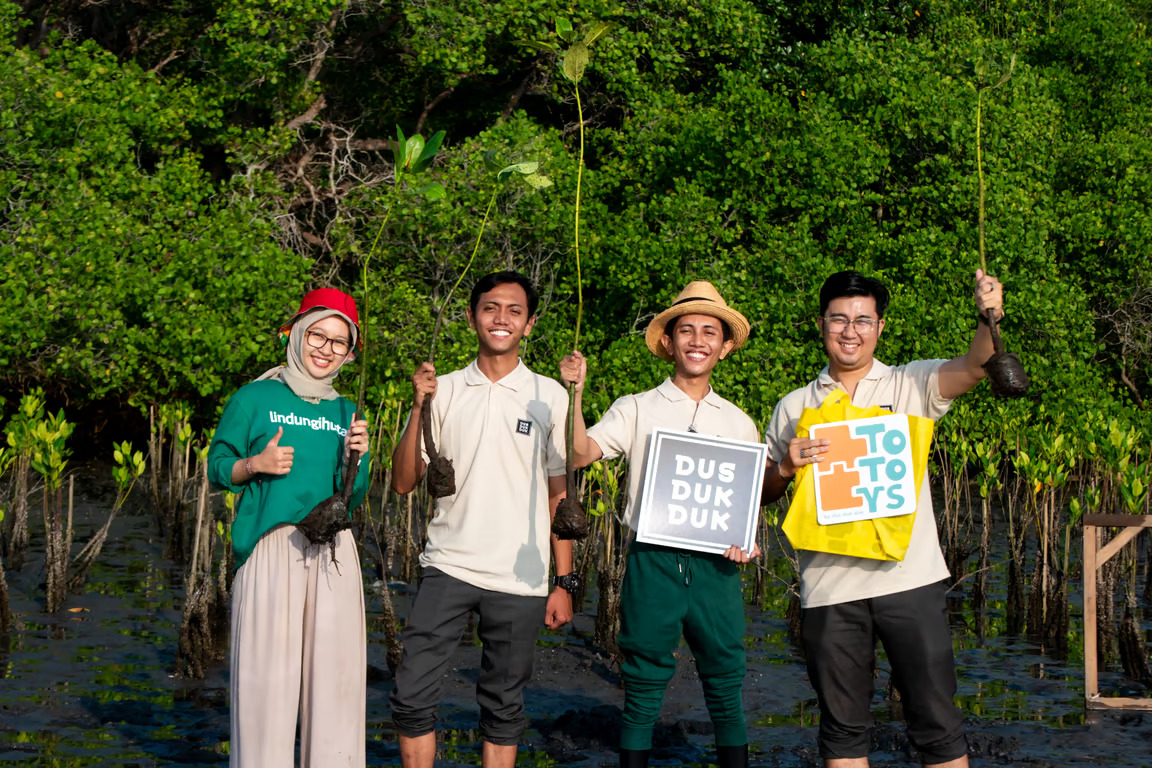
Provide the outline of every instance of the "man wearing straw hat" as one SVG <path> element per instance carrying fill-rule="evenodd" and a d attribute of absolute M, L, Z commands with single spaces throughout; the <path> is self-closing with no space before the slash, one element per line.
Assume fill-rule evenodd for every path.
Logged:
<path fill-rule="evenodd" d="M 810 679 L 821 707 L 819 746 L 826 768 L 863 768 L 867 766 L 876 637 L 883 642 L 908 721 L 908 734 L 926 766 L 962 768 L 968 765 L 962 715 L 953 702 L 956 681 L 945 599 L 949 573 L 940 549 L 927 476 L 920 489 L 907 555 L 900 562 L 799 550 L 803 641 Z M 796 437 L 796 426 L 805 408 L 816 408 L 837 389 L 847 393 L 855 407 L 879 406 L 889 411 L 937 419 L 943 416 L 955 398 L 971 390 L 985 375 L 982 364 L 993 355 L 994 347 L 985 316 L 1003 316 L 1001 282 L 979 270 L 975 274 L 975 304 L 980 320 L 967 353 L 952 360 L 923 360 L 892 368 L 874 358 L 890 294 L 882 282 L 850 270 L 833 274 L 822 284 L 817 322 L 829 363 L 813 382 L 786 395 L 775 407 L 765 438 L 771 456 L 764 483 L 764 502 L 779 498 L 801 466 L 822 462 L 830 441 Z"/>
<path fill-rule="evenodd" d="M 505 271 L 482 276 L 471 292 L 467 318 L 478 339 L 477 357 L 469 366 L 436 378 L 432 363 L 424 362 L 413 376 L 415 400 L 408 424 L 393 453 L 393 488 L 400 494 L 411 492 L 423 476 L 429 457 L 420 441 L 421 410 L 430 407 L 432 433 L 441 453 L 454 461 L 457 491 L 438 500 L 436 513 L 428 526 L 428 543 L 420 558 L 424 573 L 402 636 L 404 651 L 390 700 L 404 768 L 432 768 L 436 752 L 435 723 L 442 683 L 472 610 L 480 617 L 476 632 L 483 646 L 477 689 L 483 767 L 508 768 L 515 765 L 518 741 L 525 727 L 523 687 L 531 679 L 536 636 L 542 622 L 554 630 L 572 619 L 571 591 L 579 587 L 572 571 L 571 543 L 550 535 L 551 516 L 566 491 L 563 429 L 569 403 L 565 390 L 554 380 L 531 372 L 519 358 L 520 343 L 534 327 L 539 295 L 529 279 L 517 272 Z M 548 580 L 550 560 L 555 564 L 556 579 Z"/>
<path fill-rule="evenodd" d="M 621 672 L 625 686 L 620 749 L 620 766 L 646 766 L 665 690 L 677 668 L 675 652 L 683 635 L 693 653 L 715 730 L 719 767 L 730 768 L 748 765 L 747 735 L 741 694 L 746 665 L 744 644 L 745 622 L 738 565 L 758 555 L 732 545 L 723 556 L 636 542 L 630 546 L 621 598 Z M 625 523 L 635 529 L 651 434 L 657 426 L 753 442 L 759 437 L 753 421 L 736 406 L 719 396 L 710 386 L 710 374 L 718 362 L 746 342 L 750 325 L 744 316 L 727 305 L 714 286 L 704 280 L 690 283 L 669 307 L 654 318 L 647 328 L 646 344 L 655 356 L 674 364 L 673 375 L 653 390 L 619 398 L 596 425 L 586 430 L 580 408 L 587 364 L 578 351 L 566 356 L 560 366 L 563 381 L 575 385 L 574 463 L 577 467 L 623 455 L 629 459 L 629 492 Z"/>

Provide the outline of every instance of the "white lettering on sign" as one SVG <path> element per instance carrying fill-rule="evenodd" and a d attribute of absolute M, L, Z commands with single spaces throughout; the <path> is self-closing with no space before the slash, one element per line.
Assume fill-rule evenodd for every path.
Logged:
<path fill-rule="evenodd" d="M 731 513 L 721 511 L 720 506 L 731 508 L 733 489 L 725 485 L 735 480 L 735 464 L 721 461 L 717 467 L 716 459 L 697 459 L 677 453 L 674 457 L 676 479 L 672 479 L 670 494 L 673 501 L 692 501 L 699 505 L 688 508 L 679 504 L 668 504 L 668 523 L 678 526 L 687 525 L 700 529 L 708 527 L 712 530 L 728 530 L 727 522 Z M 701 482 L 691 482 L 678 477 L 685 477 L 706 481 L 716 477 L 721 483 Z"/>

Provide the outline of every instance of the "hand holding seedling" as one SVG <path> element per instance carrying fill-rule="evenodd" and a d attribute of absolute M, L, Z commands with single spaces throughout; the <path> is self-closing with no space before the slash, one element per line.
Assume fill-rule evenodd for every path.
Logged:
<path fill-rule="evenodd" d="M 980 315 L 985 317 L 991 322 L 997 322 L 1003 317 L 1003 291 L 1002 284 L 994 277 L 986 273 L 981 269 L 977 269 L 975 277 L 975 298 L 977 309 Z"/>
<path fill-rule="evenodd" d="M 571 385 L 573 393 L 582 392 L 586 380 L 587 364 L 583 354 L 575 350 L 560 361 L 561 379 L 565 385 Z"/>
<path fill-rule="evenodd" d="M 346 462 L 349 460 L 350 452 L 355 450 L 357 457 L 361 457 L 367 454 L 369 449 L 368 426 L 368 421 L 361 419 L 357 421 L 355 412 L 345 441 L 344 452 L 344 457 Z"/>
<path fill-rule="evenodd" d="M 270 439 L 261 453 L 251 459 L 249 465 L 253 473 L 260 473 L 276 475 L 287 475 L 292 468 L 294 448 L 290 446 L 280 446 L 279 442 L 283 434 L 283 427 L 280 427 L 275 435 Z"/>
<path fill-rule="evenodd" d="M 435 396 L 437 385 L 434 365 L 430 362 L 424 361 L 417 369 L 412 377 L 414 393 L 414 401 L 413 410 L 418 412 L 423 409 L 425 402 Z"/>

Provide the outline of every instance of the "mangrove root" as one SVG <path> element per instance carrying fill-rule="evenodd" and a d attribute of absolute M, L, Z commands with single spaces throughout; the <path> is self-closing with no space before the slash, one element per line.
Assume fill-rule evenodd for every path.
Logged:
<path fill-rule="evenodd" d="M 330 545 L 332 562 L 339 567 L 335 556 L 336 538 L 341 531 L 351 528 L 351 521 L 349 503 L 358 473 L 360 453 L 352 451 L 345 469 L 342 491 L 321 501 L 297 524 L 297 528 L 304 533 L 312 545 Z"/>
<path fill-rule="evenodd" d="M 1005 352 L 999 329 L 999 320 L 988 319 L 995 350 L 994 354 L 982 365 L 989 379 L 992 391 L 997 397 L 1008 398 L 1020 397 L 1027 392 L 1030 382 L 1021 362 L 1016 354 Z"/>
<path fill-rule="evenodd" d="M 582 540 L 589 535 L 590 526 L 586 515 L 575 494 L 570 494 L 560 501 L 552 521 L 551 531 L 559 540 Z"/>
<path fill-rule="evenodd" d="M 1132 679 L 1145 684 L 1152 684 L 1152 674 L 1150 670 L 1147 652 L 1144 647 L 1143 635 L 1131 603 L 1135 601 L 1130 599 L 1125 611 L 1119 632 L 1119 653 L 1122 667 L 1126 676 Z"/>
<path fill-rule="evenodd" d="M 427 486 L 430 496 L 436 499 L 454 495 L 456 491 L 454 468 L 451 460 L 438 454 L 432 435 L 431 424 L 431 396 L 425 396 L 421 417 L 421 425 L 425 449 L 430 459 L 427 471 Z"/>
<path fill-rule="evenodd" d="M 5 635 L 8 631 L 11 624 L 11 618 L 9 594 L 2 560 L 0 560 L 0 635 Z"/>

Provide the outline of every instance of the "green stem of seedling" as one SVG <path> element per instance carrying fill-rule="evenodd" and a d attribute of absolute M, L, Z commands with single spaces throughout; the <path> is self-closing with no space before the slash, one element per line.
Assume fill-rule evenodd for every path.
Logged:
<path fill-rule="evenodd" d="M 985 185 L 982 164 L 982 146 L 981 142 L 982 120 L 982 97 L 983 91 L 979 91 L 976 118 L 976 145 L 978 180 L 978 244 L 981 269 L 986 275 L 987 271 L 985 247 Z"/>
<path fill-rule="evenodd" d="M 439 331 L 445 310 L 449 304 L 452 296 L 468 272 L 479 249 L 483 234 L 492 209 L 496 201 L 500 187 L 498 183 L 490 199 L 483 218 L 472 253 L 465 267 L 441 304 L 434 325 L 428 358 L 428 362 L 434 362 L 434 354 Z"/>
<path fill-rule="evenodd" d="M 575 232 L 574 237 L 577 278 L 578 305 L 573 346 L 574 350 L 578 350 L 583 308 L 582 281 L 579 245 L 580 221 L 580 200 L 582 181 L 582 172 L 584 164 L 584 125 L 578 84 L 574 83 L 574 88 L 578 112 L 579 152 L 575 206 Z M 569 396 L 568 415 L 566 423 L 566 480 L 568 494 L 575 499 L 574 476 L 574 426 L 576 402 L 574 382 L 569 387 Z"/>
<path fill-rule="evenodd" d="M 357 415 L 363 418 L 362 410 L 365 399 L 367 374 L 367 359 L 369 314 L 369 286 L 368 281 L 370 260 L 375 253 L 380 239 L 386 227 L 398 196 L 401 184 L 401 173 L 397 171 L 393 188 L 393 195 L 386 211 L 385 216 L 378 230 L 362 266 L 362 287 L 363 291 L 360 309 L 360 337 L 363 341 L 360 357 L 360 377 L 357 404 Z"/>
<path fill-rule="evenodd" d="M 574 237 L 577 279 L 578 306 L 573 348 L 578 350 L 583 309 L 581 264 L 580 259 L 580 211 L 582 172 L 584 164 L 584 125 L 578 85 L 574 84 L 574 88 L 578 112 L 579 144 L 579 155 L 575 207 L 575 232 Z"/>

